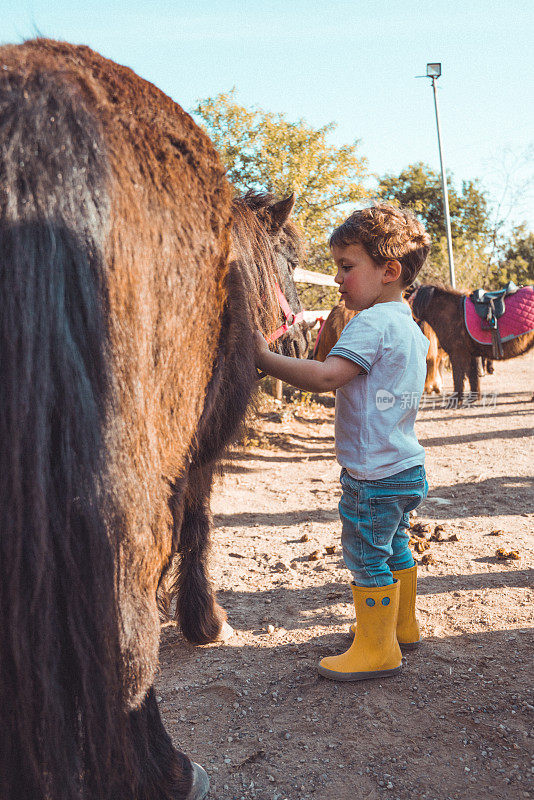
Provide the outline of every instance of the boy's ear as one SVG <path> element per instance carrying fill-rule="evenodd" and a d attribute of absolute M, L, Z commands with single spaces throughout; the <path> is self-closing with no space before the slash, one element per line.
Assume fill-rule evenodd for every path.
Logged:
<path fill-rule="evenodd" d="M 388 260 L 385 264 L 386 269 L 384 274 L 385 282 L 388 283 L 393 282 L 400 278 L 402 273 L 402 266 L 400 262 L 395 259 L 391 259 L 393 260 Z"/>

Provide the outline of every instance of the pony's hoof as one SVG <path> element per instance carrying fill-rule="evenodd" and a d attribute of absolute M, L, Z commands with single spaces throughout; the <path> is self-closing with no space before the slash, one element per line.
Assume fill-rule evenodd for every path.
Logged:
<path fill-rule="evenodd" d="M 208 794 L 210 785 L 209 778 L 205 770 L 200 765 L 195 762 L 191 762 L 193 770 L 193 779 L 191 789 L 187 796 L 186 800 L 203 800 Z"/>
<path fill-rule="evenodd" d="M 233 628 L 229 624 L 225 619 L 222 625 L 221 630 L 217 637 L 215 641 L 220 642 L 226 642 L 231 639 L 235 632 Z"/>

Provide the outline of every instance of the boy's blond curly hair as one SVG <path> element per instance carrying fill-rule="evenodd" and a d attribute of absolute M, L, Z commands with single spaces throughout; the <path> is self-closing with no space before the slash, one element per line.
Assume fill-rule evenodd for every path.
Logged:
<path fill-rule="evenodd" d="M 410 210 L 396 207 L 385 203 L 377 203 L 370 206 L 353 212 L 344 223 L 334 230 L 329 241 L 330 246 L 343 247 L 358 243 L 362 245 L 369 256 L 380 265 L 391 259 L 398 260 L 402 267 L 401 279 L 404 286 L 410 285 L 415 279 L 430 252 L 430 237 L 422 224 Z"/>

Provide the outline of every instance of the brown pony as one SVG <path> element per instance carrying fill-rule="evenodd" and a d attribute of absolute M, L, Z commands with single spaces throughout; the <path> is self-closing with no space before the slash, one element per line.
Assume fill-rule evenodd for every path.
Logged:
<path fill-rule="evenodd" d="M 84 47 L 43 40 L 0 48 L 0 530 L 0 703 L 4 723 L 0 740 L 0 797 L 21 800 L 198 800 L 207 794 L 207 775 L 173 745 L 162 724 L 153 688 L 159 638 L 156 589 L 175 549 L 182 553 L 181 617 L 186 631 L 213 635 L 220 624 L 205 574 L 205 507 L 212 463 L 238 423 L 254 385 L 253 334 L 256 324 L 267 334 L 279 317 L 273 290 L 274 271 L 259 262 L 259 278 L 229 262 L 233 198 L 218 157 L 208 138 L 179 106 L 146 81 Z M 267 201 L 254 209 L 280 264 L 296 240 L 286 221 L 289 204 Z M 304 347 L 303 334 L 295 330 L 294 353 Z"/>
<path fill-rule="evenodd" d="M 487 371 L 494 370 L 490 360 L 495 358 L 491 345 L 480 344 L 471 338 L 465 326 L 463 311 L 464 294 L 452 289 L 434 285 L 427 285 L 418 288 L 412 299 L 412 307 L 414 315 L 431 325 L 437 335 L 440 345 L 449 356 L 453 374 L 454 391 L 457 396 L 458 404 L 462 403 L 465 378 L 468 378 L 471 392 L 480 397 L 480 358 L 484 359 Z M 503 360 L 516 357 L 525 353 L 534 346 L 534 331 L 519 336 L 511 340 L 503 342 Z"/>
<path fill-rule="evenodd" d="M 293 204 L 293 196 L 275 204 L 270 194 L 255 194 L 250 192 L 232 203 L 233 217 L 231 233 L 230 300 L 233 304 L 233 330 L 225 338 L 225 354 L 218 357 L 215 373 L 208 389 L 207 402 L 197 432 L 195 450 L 191 450 L 187 486 L 179 492 L 184 501 L 181 508 L 175 515 L 175 523 L 181 524 L 180 534 L 174 538 L 176 556 L 162 577 L 158 593 L 159 606 L 164 616 L 170 615 L 173 601 L 176 597 L 174 615 L 187 639 L 194 643 L 203 644 L 217 640 L 227 615 L 216 602 L 206 571 L 206 560 L 210 528 L 209 504 L 213 477 L 219 459 L 236 434 L 242 421 L 256 381 L 250 335 L 256 327 L 266 332 L 273 331 L 278 323 L 272 311 L 276 307 L 276 299 L 267 300 L 275 282 L 280 280 L 286 300 L 294 311 L 300 310 L 300 302 L 291 275 L 298 262 L 300 241 L 296 228 L 288 220 Z M 292 335 L 282 340 L 284 354 L 299 357 L 305 356 L 309 340 L 308 325 L 291 330 Z"/>
<path fill-rule="evenodd" d="M 324 361 L 339 338 L 343 329 L 354 316 L 356 312 L 346 309 L 344 302 L 341 302 L 331 310 L 320 331 L 315 346 L 314 359 Z M 442 376 L 444 351 L 440 348 L 436 335 L 428 323 L 418 321 L 422 331 L 429 340 L 430 344 L 426 360 L 427 372 L 425 381 L 424 392 L 429 394 L 433 392 L 441 393 L 443 385 L 443 380 Z"/>
<path fill-rule="evenodd" d="M 329 354 L 331 350 L 338 340 L 343 330 L 350 320 L 354 317 L 356 312 L 347 309 L 344 302 L 341 302 L 333 308 L 328 315 L 320 330 L 315 344 L 314 359 L 324 362 Z"/>
<path fill-rule="evenodd" d="M 422 320 L 416 320 L 423 333 L 429 340 L 429 348 L 426 359 L 426 365 L 427 369 L 424 387 L 424 393 L 429 394 L 434 393 L 441 394 L 443 390 L 443 374 L 445 351 L 440 347 L 438 339 L 433 329 L 429 324 Z"/>

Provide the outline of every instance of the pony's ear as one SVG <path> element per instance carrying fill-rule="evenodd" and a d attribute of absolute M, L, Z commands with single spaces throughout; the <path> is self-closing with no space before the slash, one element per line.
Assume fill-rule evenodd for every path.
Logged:
<path fill-rule="evenodd" d="M 280 230 L 289 218 L 295 202 L 295 194 L 293 193 L 286 198 L 275 203 L 268 208 L 268 210 L 272 220 L 272 228 L 274 232 Z"/>

